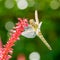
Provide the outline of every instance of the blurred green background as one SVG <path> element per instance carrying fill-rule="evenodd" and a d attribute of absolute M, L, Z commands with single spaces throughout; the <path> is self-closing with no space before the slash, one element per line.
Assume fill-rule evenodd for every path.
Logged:
<path fill-rule="evenodd" d="M 51 46 L 53 50 L 52 51 L 48 50 L 48 49 L 40 39 L 36 36 L 35 38 L 31 38 L 29 39 L 25 37 L 21 36 L 20 35 L 20 40 L 15 43 L 15 46 L 13 46 L 13 54 L 11 60 L 17 60 L 17 56 L 20 54 L 24 54 L 26 56 L 26 60 L 29 60 L 29 55 L 33 52 L 38 52 L 40 54 L 41 58 L 40 60 L 60 60 L 60 0 L 0 0 L 0 34 L 3 44 L 7 44 L 5 43 L 7 42 L 9 37 L 9 32 L 11 28 L 12 30 L 12 28 L 15 24 L 16 23 L 19 21 L 17 19 L 18 17 L 23 18 L 27 18 L 28 20 L 32 18 L 33 19 L 35 18 L 34 15 L 35 10 L 38 10 L 39 18 L 39 20 L 43 22 L 41 28 L 42 33 L 45 38 L 47 41 Z"/>

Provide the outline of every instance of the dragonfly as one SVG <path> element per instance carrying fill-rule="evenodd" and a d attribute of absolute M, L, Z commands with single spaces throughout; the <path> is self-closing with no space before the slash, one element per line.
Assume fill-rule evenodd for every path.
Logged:
<path fill-rule="evenodd" d="M 53 50 L 52 49 L 51 47 L 42 34 L 41 30 L 42 20 L 40 23 L 38 17 L 38 13 L 36 9 L 35 12 L 35 22 L 34 19 L 30 19 L 29 22 L 29 26 L 24 30 L 26 31 L 22 32 L 22 35 L 27 38 L 35 38 L 36 35 L 40 38 L 42 42 L 46 45 L 49 50 Z"/>

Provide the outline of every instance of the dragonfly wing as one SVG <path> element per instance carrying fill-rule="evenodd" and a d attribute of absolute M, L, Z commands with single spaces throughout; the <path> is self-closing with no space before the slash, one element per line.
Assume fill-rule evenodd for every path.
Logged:
<path fill-rule="evenodd" d="M 33 38 L 37 35 L 36 34 L 33 30 L 32 28 L 30 28 L 26 29 L 23 33 L 22 31 L 22 36 L 26 37 L 27 38 Z"/>
<path fill-rule="evenodd" d="M 41 23 L 40 21 L 38 29 L 39 28 L 41 28 L 42 22 Z"/>

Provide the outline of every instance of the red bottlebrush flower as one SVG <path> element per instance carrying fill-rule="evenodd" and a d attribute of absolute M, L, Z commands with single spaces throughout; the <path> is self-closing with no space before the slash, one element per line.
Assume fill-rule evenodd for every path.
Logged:
<path fill-rule="evenodd" d="M 12 33 L 11 36 L 8 41 L 4 48 L 1 48 L 0 50 L 2 51 L 0 51 L 2 53 L 0 54 L 0 60 L 9 60 L 11 57 L 9 54 L 12 54 L 12 48 L 11 47 L 14 45 L 14 43 L 16 42 L 19 36 L 21 35 L 21 34 L 24 31 L 24 28 L 28 26 L 28 22 L 27 19 L 21 19 L 21 18 L 18 18 L 19 22 L 16 24 L 18 26 L 14 27 L 14 30 L 12 30 Z M 1 46 L 2 47 L 2 46 Z M 1 49 L 2 49 L 2 50 Z"/>
<path fill-rule="evenodd" d="M 2 42 L 0 37 L 0 49 L 3 48 Z"/>

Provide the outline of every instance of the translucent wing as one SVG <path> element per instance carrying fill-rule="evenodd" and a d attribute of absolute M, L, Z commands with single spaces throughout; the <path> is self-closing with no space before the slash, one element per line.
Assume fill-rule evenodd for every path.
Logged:
<path fill-rule="evenodd" d="M 32 28 L 31 27 L 27 27 L 29 28 L 26 28 L 24 32 L 22 32 L 22 36 L 26 37 L 27 38 L 33 38 L 37 35 L 36 34 Z"/>
<path fill-rule="evenodd" d="M 40 22 L 37 30 L 37 33 L 41 31 L 41 28 L 42 22 Z"/>
<path fill-rule="evenodd" d="M 41 28 L 42 22 L 40 22 L 38 28 Z"/>

